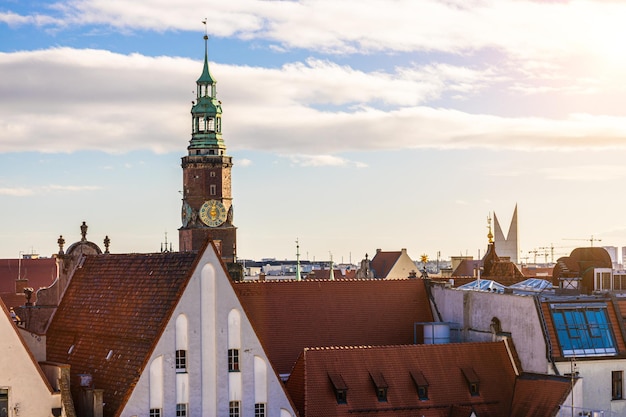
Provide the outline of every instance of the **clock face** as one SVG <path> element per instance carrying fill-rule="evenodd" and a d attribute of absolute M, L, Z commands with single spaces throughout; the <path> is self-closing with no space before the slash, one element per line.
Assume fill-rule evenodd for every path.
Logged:
<path fill-rule="evenodd" d="M 192 218 L 193 210 L 189 204 L 185 201 L 183 204 L 181 214 L 182 223 L 183 227 L 187 227 Z"/>
<path fill-rule="evenodd" d="M 220 201 L 216 200 L 207 200 L 202 206 L 199 211 L 199 216 L 203 223 L 210 227 L 216 227 L 221 225 L 226 220 L 227 216 L 227 212 L 225 207 Z"/>

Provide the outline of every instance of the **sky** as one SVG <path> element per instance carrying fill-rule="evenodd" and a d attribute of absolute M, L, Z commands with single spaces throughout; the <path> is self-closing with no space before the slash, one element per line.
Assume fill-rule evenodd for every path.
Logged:
<path fill-rule="evenodd" d="M 0 0 L 0 258 L 15 258 L 26 252 L 49 256 L 58 251 L 57 239 L 62 234 L 68 244 L 80 240 L 80 223 L 89 225 L 87 238 L 101 246 L 105 235 L 111 239 L 111 253 L 158 252 L 166 240 L 176 250 L 181 219 L 182 159 L 191 138 L 191 106 L 204 55 L 204 33 L 208 34 L 209 65 L 223 109 L 223 137 L 234 164 L 232 176 L 234 223 L 238 228 L 238 258 L 295 259 L 297 240 L 301 259 L 356 263 L 377 250 L 394 251 L 405 248 L 413 259 L 485 254 L 489 219 L 495 211 L 506 234 L 514 208 L 518 205 L 520 257 L 531 262 L 543 251 L 562 257 L 578 246 L 626 246 L 626 163 L 626 51 L 626 1 L 424 0 L 183 0 L 175 2 L 158 0 Z"/>

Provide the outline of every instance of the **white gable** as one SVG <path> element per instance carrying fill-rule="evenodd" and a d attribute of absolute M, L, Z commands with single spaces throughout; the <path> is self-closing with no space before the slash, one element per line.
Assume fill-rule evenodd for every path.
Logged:
<path fill-rule="evenodd" d="M 49 417 L 52 409 L 61 407 L 61 398 L 60 394 L 53 393 L 40 368 L 28 350 L 2 301 L 0 300 L 0 354 L 0 408 L 7 408 L 7 414 L 3 414 L 4 410 L 0 410 L 0 415 L 39 417 Z"/>
<path fill-rule="evenodd" d="M 213 247 L 209 246 L 203 255 L 187 287 L 181 297 L 147 365 L 121 414 L 122 417 L 148 415 L 150 408 L 160 400 L 163 408 L 161 416 L 176 415 L 177 404 L 187 404 L 187 415 L 213 417 L 229 415 L 229 404 L 237 402 L 241 416 L 255 415 L 255 404 L 264 404 L 265 415 L 296 416 L 280 380 L 276 375 L 238 299 Z M 181 369 L 181 347 L 185 347 L 185 368 Z M 160 369 L 161 373 L 155 372 L 151 365 Z M 150 377 L 155 374 L 161 375 L 156 379 Z"/>

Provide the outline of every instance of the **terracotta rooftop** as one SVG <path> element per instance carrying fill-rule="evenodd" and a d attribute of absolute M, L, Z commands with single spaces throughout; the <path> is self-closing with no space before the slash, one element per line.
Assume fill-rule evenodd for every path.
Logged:
<path fill-rule="evenodd" d="M 571 379 L 567 377 L 561 376 L 538 374 L 526 373 L 518 377 L 516 383 L 512 407 L 510 417 L 541 416 L 551 417 L 557 416 L 560 408 L 559 405 L 565 401 L 571 390 Z"/>
<path fill-rule="evenodd" d="M 516 373 L 504 342 L 454 344 L 340 348 L 307 349 L 299 357 L 292 375 L 286 385 L 301 416 L 351 416 L 358 415 L 447 417 L 453 415 L 467 415 L 473 408 L 478 416 L 509 416 L 515 388 Z M 336 379 L 344 382 L 345 404 L 338 400 Z M 386 387 L 386 396 L 379 399 L 378 390 Z M 422 398 L 419 391 L 420 386 L 425 387 Z M 476 384 L 475 391 L 471 391 L 470 384 Z M 547 415 L 539 413 L 533 416 Z"/>
<path fill-rule="evenodd" d="M 311 347 L 410 344 L 414 342 L 414 322 L 432 322 L 433 318 L 423 281 L 419 279 L 402 280 L 324 280 L 241 282 L 234 283 L 234 287 L 248 316 L 272 363 L 279 374 L 289 374 L 302 349 Z M 422 333 L 418 331 L 418 342 L 423 340 Z"/>
<path fill-rule="evenodd" d="M 107 255 L 86 256 L 81 268 L 77 269 L 70 283 L 47 332 L 47 360 L 70 364 L 73 380 L 79 374 L 92 374 L 94 388 L 104 389 L 104 417 L 114 416 L 137 381 L 153 348 L 184 289 L 195 266 L 197 253 L 188 252 L 174 253 Z"/>

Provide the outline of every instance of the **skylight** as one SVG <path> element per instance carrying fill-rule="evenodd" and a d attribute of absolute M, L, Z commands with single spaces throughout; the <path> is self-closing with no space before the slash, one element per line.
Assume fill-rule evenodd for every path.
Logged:
<path fill-rule="evenodd" d="M 479 279 L 481 280 L 476 280 L 466 284 L 459 286 L 458 289 L 465 290 L 477 290 L 493 292 L 502 293 L 504 292 L 505 286 L 500 284 L 495 281 L 486 279 Z"/>
<path fill-rule="evenodd" d="M 545 289 L 549 289 L 552 287 L 552 283 L 546 280 L 537 278 L 530 278 L 523 281 L 509 286 L 509 288 L 521 290 L 532 291 L 541 291 Z"/>
<path fill-rule="evenodd" d="M 589 303 L 587 304 L 551 304 L 551 311 L 557 335 L 563 356 L 570 357 L 598 356 L 613 355 L 617 354 L 614 338 L 608 317 L 606 303 Z"/>

